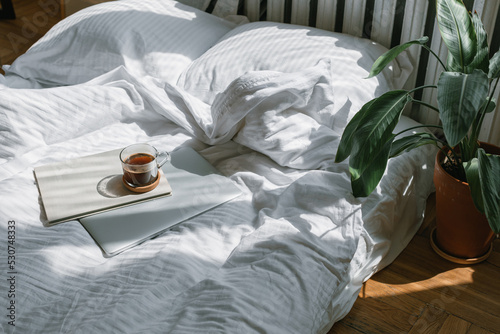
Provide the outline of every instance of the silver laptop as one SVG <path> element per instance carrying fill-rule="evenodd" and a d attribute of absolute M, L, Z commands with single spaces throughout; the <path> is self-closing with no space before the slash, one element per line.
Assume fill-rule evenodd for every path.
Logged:
<path fill-rule="evenodd" d="M 233 199 L 241 194 L 240 189 L 228 178 L 222 175 L 192 148 L 185 147 L 171 152 L 171 161 L 165 164 L 162 169 L 172 189 L 172 195 L 109 211 L 81 218 L 80 222 L 93 238 L 107 256 L 113 256 L 160 234 L 169 228 L 212 208 Z"/>

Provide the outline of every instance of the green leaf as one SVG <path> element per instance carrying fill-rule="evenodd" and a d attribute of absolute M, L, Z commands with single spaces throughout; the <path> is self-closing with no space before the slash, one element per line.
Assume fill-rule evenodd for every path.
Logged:
<path fill-rule="evenodd" d="M 366 197 L 376 188 L 384 174 L 388 160 L 392 142 L 395 136 L 392 136 L 371 158 L 368 164 L 365 168 L 362 173 L 355 178 L 353 177 L 353 173 L 351 171 L 351 185 L 353 193 L 355 197 Z"/>
<path fill-rule="evenodd" d="M 486 99 L 488 92 L 488 79 L 485 73 L 479 70 L 475 70 L 472 74 L 466 74 L 454 72 L 443 72 L 440 77 L 438 83 L 438 93 L 437 100 L 440 113 L 440 118 L 443 124 L 443 130 L 448 143 L 451 147 L 455 147 L 467 134 L 478 112 Z"/>
<path fill-rule="evenodd" d="M 495 110 L 496 108 L 496 99 L 492 98 L 490 102 L 489 100 L 489 104 L 488 102 L 489 98 L 486 102 L 485 100 L 485 104 L 488 103 L 487 108 L 485 111 L 485 113 L 489 113 Z M 482 106 L 481 109 L 483 108 Z"/>
<path fill-rule="evenodd" d="M 447 66 L 446 64 L 447 71 L 452 72 L 465 72 L 463 67 L 459 60 L 456 60 L 450 52 L 448 52 L 447 61 Z"/>
<path fill-rule="evenodd" d="M 366 113 L 369 108 L 377 98 L 375 98 L 364 105 L 358 113 L 353 117 L 344 130 L 335 158 L 335 162 L 338 163 L 344 161 L 351 154 L 352 146 L 352 140 L 355 135 L 359 125 Z"/>
<path fill-rule="evenodd" d="M 390 146 L 394 138 L 393 131 L 399 120 L 405 106 L 411 99 L 407 91 L 402 90 L 396 90 L 384 94 L 375 100 L 366 111 L 362 122 L 359 123 L 355 133 L 352 135 L 352 145 L 349 166 L 352 182 L 354 196 L 364 196 L 372 191 L 378 183 L 381 177 L 380 168 L 385 168 L 390 150 Z M 359 182 L 366 185 L 358 186 Z M 359 192 L 357 189 L 363 189 Z"/>
<path fill-rule="evenodd" d="M 390 154 L 390 158 L 395 157 L 403 153 L 411 150 L 420 146 L 430 144 L 434 144 L 437 140 L 432 134 L 428 133 L 417 133 L 415 134 L 409 135 L 394 141 L 392 144 Z"/>
<path fill-rule="evenodd" d="M 416 44 L 423 45 L 428 42 L 428 37 L 425 36 L 419 39 L 410 41 L 400 45 L 394 47 L 382 55 L 376 60 L 372 66 L 372 68 L 368 77 L 369 78 L 373 77 L 377 75 L 392 61 L 402 52 L 412 45 Z"/>
<path fill-rule="evenodd" d="M 489 69 L 489 49 L 487 39 L 487 34 L 485 30 L 482 22 L 476 11 L 472 16 L 472 20 L 475 30 L 476 36 L 477 50 L 474 58 L 471 64 L 466 67 L 466 73 L 472 73 L 473 70 L 476 69 L 482 70 L 484 73 L 488 73 Z"/>
<path fill-rule="evenodd" d="M 479 161 L 476 157 L 471 160 L 462 164 L 465 170 L 467 179 L 473 200 L 476 207 L 480 212 L 484 213 L 484 205 L 481 188 L 479 173 Z"/>
<path fill-rule="evenodd" d="M 500 233 L 500 156 L 486 154 L 483 149 L 478 149 L 479 175 L 482 195 L 484 203 L 484 210 L 490 226 L 496 234 Z"/>
<path fill-rule="evenodd" d="M 472 63 L 475 57 L 477 48 L 477 38 L 472 20 L 466 8 L 462 2 L 457 0 L 437 0 L 436 5 L 438 26 L 443 40 L 447 47 L 452 57 L 454 62 L 457 62 L 464 72 L 466 67 Z"/>
<path fill-rule="evenodd" d="M 494 79 L 500 77 L 500 51 L 499 49 L 490 60 L 489 65 L 489 69 L 488 76 L 490 79 Z"/>

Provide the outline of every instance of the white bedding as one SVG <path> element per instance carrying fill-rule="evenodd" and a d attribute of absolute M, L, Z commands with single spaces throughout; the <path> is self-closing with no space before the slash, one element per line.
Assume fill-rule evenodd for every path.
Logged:
<path fill-rule="evenodd" d="M 131 64 L 123 64 L 86 82 L 64 86 L 42 89 L 32 88 L 50 82 L 50 75 L 32 80 L 28 71 L 23 80 L 13 64 L 9 75 L 0 78 L 0 180 L 1 254 L 8 255 L 8 221 L 15 221 L 15 297 L 2 293 L 2 309 L 15 300 L 15 328 L 4 317 L 0 325 L 2 332 L 16 333 L 326 333 L 334 323 L 348 313 L 364 281 L 393 260 L 409 242 L 422 220 L 427 196 L 431 192 L 434 150 L 424 147 L 391 160 L 380 186 L 367 198 L 356 199 L 351 195 L 347 163 L 334 164 L 334 156 L 345 122 L 353 116 L 357 109 L 337 106 L 334 101 L 356 94 L 354 105 L 362 104 L 389 87 L 387 80 L 374 78 L 364 88 L 346 84 L 369 72 L 361 67 L 341 79 L 346 85 L 337 85 L 336 70 L 343 63 L 326 56 L 302 68 L 286 71 L 266 67 L 238 75 L 209 101 L 171 80 L 137 72 Z M 122 147 L 135 142 L 148 142 L 161 149 L 171 150 L 184 145 L 191 146 L 242 189 L 242 196 L 183 223 L 157 237 L 114 257 L 106 258 L 81 225 L 74 221 L 47 228 L 42 223 L 43 213 L 32 170 L 34 166 Z M 3 261 L 1 290 L 9 291 L 7 262 Z M 193 71 L 192 62 L 181 75 Z M 414 122 L 402 117 L 402 125 Z"/>

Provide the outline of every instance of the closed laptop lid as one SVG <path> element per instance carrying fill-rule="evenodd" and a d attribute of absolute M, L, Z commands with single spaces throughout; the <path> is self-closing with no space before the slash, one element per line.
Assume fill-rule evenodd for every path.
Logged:
<path fill-rule="evenodd" d="M 97 214 L 80 219 L 81 223 L 108 257 L 115 255 L 144 241 L 156 236 L 171 227 L 240 195 L 241 191 L 230 179 L 220 174 L 216 169 L 194 150 L 187 146 L 171 152 L 171 161 L 163 166 L 162 170 L 172 189 L 172 195 L 144 202 Z"/>

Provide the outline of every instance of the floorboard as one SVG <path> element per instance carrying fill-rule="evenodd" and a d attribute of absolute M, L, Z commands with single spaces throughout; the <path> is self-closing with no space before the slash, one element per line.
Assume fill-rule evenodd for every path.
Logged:
<path fill-rule="evenodd" d="M 0 65 L 11 64 L 19 55 L 24 53 L 54 25 L 61 19 L 60 8 L 60 2 L 57 0 L 40 0 L 36 1 L 30 0 L 13 0 L 13 4 L 16 15 L 16 20 L 8 20 L 6 19 L 0 20 Z M 0 70 L 0 73 L 4 74 L 4 70 Z"/>
<path fill-rule="evenodd" d="M 357 329 L 363 333 L 378 333 L 380 327 L 387 333 L 457 333 L 473 334 L 478 333 L 500 333 L 500 290 L 497 285 L 500 280 L 500 270 L 498 266 L 499 246 L 498 239 L 494 245 L 494 251 L 488 260 L 482 263 L 473 265 L 460 265 L 449 262 L 439 257 L 431 248 L 428 235 L 422 233 L 415 236 L 409 245 L 393 263 L 375 275 L 365 283 L 353 308 L 349 314 L 332 328 L 329 334 L 337 333 L 336 326 L 346 325 Z M 401 311 L 408 315 L 405 326 L 402 325 Z M 383 310 L 394 310 L 394 315 L 388 316 Z M 383 311 L 374 311 L 375 304 Z M 410 324 L 410 329 L 406 328 L 406 324 Z M 384 325 L 380 325 L 382 318 Z"/>

